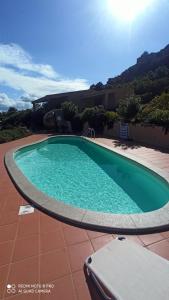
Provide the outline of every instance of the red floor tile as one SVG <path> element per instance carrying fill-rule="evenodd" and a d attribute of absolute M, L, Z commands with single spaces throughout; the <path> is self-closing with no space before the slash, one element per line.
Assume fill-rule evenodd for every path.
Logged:
<path fill-rule="evenodd" d="M 16 223 L 18 220 L 18 216 L 16 212 L 14 211 L 15 212 L 11 212 L 3 214 L 0 216 L 0 225 L 6 225 Z"/>
<path fill-rule="evenodd" d="M 88 230 L 87 229 L 87 233 L 89 237 L 89 239 L 93 239 L 99 237 L 103 235 L 105 235 L 105 233 L 96 231 Z"/>
<path fill-rule="evenodd" d="M 0 266 L 5 265 L 10 263 L 13 247 L 13 242 L 11 241 L 7 242 L 5 242 L 0 244 Z"/>
<path fill-rule="evenodd" d="M 72 227 L 73 225 L 63 221 L 60 221 L 60 226 L 61 224 L 62 229 L 68 227 Z"/>
<path fill-rule="evenodd" d="M 147 247 L 147 248 L 153 252 L 154 252 L 159 255 L 163 257 L 168 260 L 169 260 L 169 241 L 165 240 L 163 241 L 161 241 L 153 244 Z"/>
<path fill-rule="evenodd" d="M 84 271 L 82 270 L 80 271 L 74 272 L 73 274 L 73 278 L 76 290 L 78 300 L 91 300 L 91 296 L 89 291 L 88 286 L 86 282 L 86 277 L 85 279 Z"/>
<path fill-rule="evenodd" d="M 13 240 L 15 238 L 17 227 L 17 223 L 13 223 L 15 224 L 3 225 L 5 226 L 0 226 L 0 243 L 3 242 Z"/>
<path fill-rule="evenodd" d="M 12 297 L 13 296 L 8 297 L 10 296 L 5 297 L 5 299 L 16 300 L 39 300 L 39 295 L 35 294 L 30 294 L 30 293 L 28 294 L 18 294 Z"/>
<path fill-rule="evenodd" d="M 38 235 L 34 235 L 36 236 L 33 236 L 21 239 L 16 240 L 15 244 L 14 251 L 12 259 L 12 262 L 18 261 L 27 258 L 38 255 L 38 250 L 39 242 Z"/>
<path fill-rule="evenodd" d="M 62 231 L 59 229 L 51 232 L 47 232 L 40 235 L 40 252 L 43 253 L 57 249 L 61 249 L 65 247 L 65 242 L 64 240 Z"/>
<path fill-rule="evenodd" d="M 139 237 L 141 240 L 145 245 L 149 245 L 153 243 L 157 242 L 164 239 L 164 238 L 161 234 L 157 233 L 153 234 L 141 235 Z"/>
<path fill-rule="evenodd" d="M 44 283 L 47 283 L 55 280 L 60 277 L 62 277 L 70 273 L 70 268 L 68 262 L 68 258 L 66 248 L 52 252 L 49 252 L 40 256 L 40 281 Z"/>
<path fill-rule="evenodd" d="M 8 281 L 8 283 L 16 284 L 14 285 L 18 286 L 18 284 L 33 284 L 38 283 L 38 268 L 39 270 L 38 263 L 38 258 L 36 257 L 31 257 L 33 258 L 29 258 L 22 261 L 16 262 L 12 264 L 11 264 L 9 276 Z M 6 293 L 6 298 L 8 295 L 6 291 Z"/>
<path fill-rule="evenodd" d="M 72 272 L 78 271 L 79 270 L 83 268 L 84 264 L 86 258 L 93 253 L 93 249 L 92 245 L 90 241 L 87 241 L 82 243 L 73 245 L 68 247 L 69 255 L 70 259 L 70 263 Z"/>
<path fill-rule="evenodd" d="M 1 199 L 0 202 L 0 211 L 2 212 L 4 207 L 6 203 L 6 199 Z M 1 190 L 1 186 L 0 188 Z"/>
<path fill-rule="evenodd" d="M 169 238 L 169 231 L 164 232 L 160 233 L 165 239 Z"/>
<path fill-rule="evenodd" d="M 35 213 L 31 214 L 29 214 L 21 216 L 19 216 L 19 226 L 17 238 L 22 238 L 26 237 L 30 235 L 34 235 L 39 233 L 39 215 Z"/>
<path fill-rule="evenodd" d="M 29 203 L 26 199 L 22 198 L 21 201 L 21 205 L 28 205 Z M 35 210 L 36 212 L 36 209 Z"/>
<path fill-rule="evenodd" d="M 4 204 L 3 213 L 16 212 L 16 214 L 18 214 L 20 205 L 21 205 L 21 199 L 16 198 L 18 197 L 13 197 L 13 193 L 12 193 L 8 196 L 6 196 L 6 201 L 7 199 L 5 206 Z"/>
<path fill-rule="evenodd" d="M 51 232 L 56 230 L 60 228 L 60 226 L 61 226 L 59 221 L 54 218 L 51 217 L 46 214 L 42 213 L 40 215 L 40 232 L 43 233 L 48 232 L 52 231 Z"/>
<path fill-rule="evenodd" d="M 70 275 L 63 277 L 53 282 L 54 287 L 55 288 L 51 289 L 51 293 L 48 295 L 41 295 L 40 300 L 77 300 L 77 299 L 74 286 L 73 285 L 72 279 Z"/>
<path fill-rule="evenodd" d="M 94 251 L 96 251 L 103 247 L 104 246 L 108 243 L 113 240 L 113 239 L 112 235 L 103 235 L 105 236 L 101 236 L 97 238 L 91 240 L 92 246 L 93 244 Z"/>
<path fill-rule="evenodd" d="M 65 239 L 67 245 L 72 245 L 78 243 L 82 243 L 80 242 L 87 241 L 89 239 L 86 231 L 83 229 L 72 226 L 68 226 L 64 228 L 63 231 Z"/>
<path fill-rule="evenodd" d="M 0 267 L 0 299 L 2 299 L 4 291 L 6 287 L 7 276 L 8 272 L 9 265 L 5 265 L 7 266 Z"/>

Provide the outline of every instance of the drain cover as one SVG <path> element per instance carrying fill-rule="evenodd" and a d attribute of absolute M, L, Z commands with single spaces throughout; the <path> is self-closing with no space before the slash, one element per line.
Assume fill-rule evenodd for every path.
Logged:
<path fill-rule="evenodd" d="M 34 213 L 34 207 L 33 207 L 30 205 L 26 205 L 24 206 L 20 206 L 19 213 L 19 215 L 30 214 L 30 213 Z"/>

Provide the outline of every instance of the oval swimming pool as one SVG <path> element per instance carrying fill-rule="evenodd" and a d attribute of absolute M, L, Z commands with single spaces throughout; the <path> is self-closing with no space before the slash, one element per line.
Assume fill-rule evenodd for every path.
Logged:
<path fill-rule="evenodd" d="M 16 164 L 28 180 L 39 190 L 49 196 L 72 206 L 94 211 L 117 214 L 131 214 L 147 212 L 159 209 L 167 203 L 169 199 L 169 185 L 161 178 L 142 166 L 118 154 L 80 137 L 71 136 L 50 138 L 42 142 L 25 147 L 15 152 L 14 157 Z"/>

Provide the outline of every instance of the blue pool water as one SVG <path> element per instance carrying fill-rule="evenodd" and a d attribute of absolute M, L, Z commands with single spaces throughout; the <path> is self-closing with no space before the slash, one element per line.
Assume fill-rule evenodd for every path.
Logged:
<path fill-rule="evenodd" d="M 70 205 L 95 211 L 125 214 L 146 212 L 158 209 L 167 203 L 169 199 L 169 187 L 162 179 L 146 169 L 115 153 L 79 137 L 55 137 L 35 145 L 26 147 L 16 152 L 15 157 L 16 163 L 28 180 L 38 189 L 50 196 L 65 203 Z"/>

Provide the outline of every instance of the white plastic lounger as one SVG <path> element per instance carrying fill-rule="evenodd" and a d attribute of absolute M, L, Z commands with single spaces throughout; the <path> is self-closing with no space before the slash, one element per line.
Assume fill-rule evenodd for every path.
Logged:
<path fill-rule="evenodd" d="M 105 299 L 130 300 L 169 300 L 169 261 L 168 261 L 137 244 L 131 241 L 124 239 L 121 240 L 117 239 L 111 242 L 101 249 L 89 257 L 87 259 L 85 263 L 88 275 L 92 277 L 97 286 L 100 290 Z"/>

